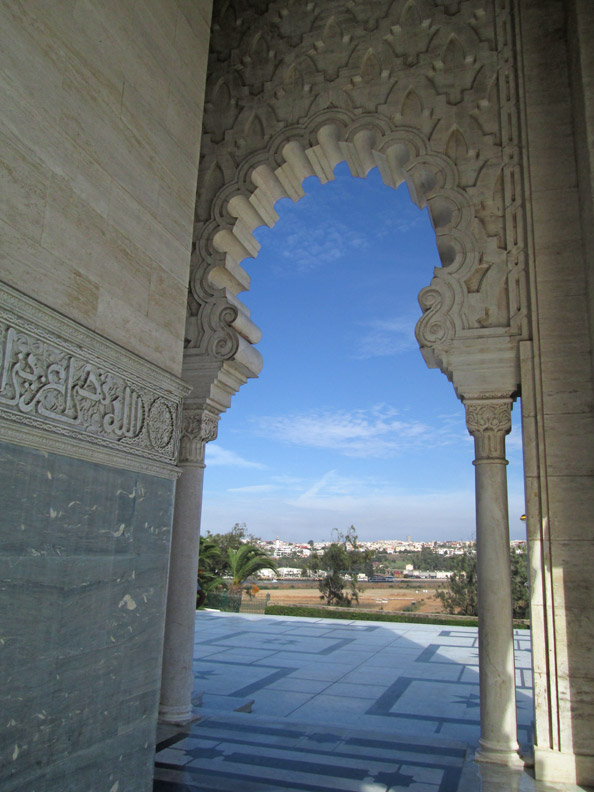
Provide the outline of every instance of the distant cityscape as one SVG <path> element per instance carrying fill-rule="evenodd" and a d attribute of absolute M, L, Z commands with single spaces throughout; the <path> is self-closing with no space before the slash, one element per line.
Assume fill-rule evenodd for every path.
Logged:
<path fill-rule="evenodd" d="M 475 545 L 474 541 L 453 540 L 449 541 L 412 541 L 408 536 L 406 540 L 388 540 L 358 541 L 357 545 L 359 549 L 389 554 L 417 552 L 428 549 L 435 553 L 446 556 L 459 555 Z M 333 542 L 331 541 L 300 543 L 289 542 L 277 538 L 273 540 L 255 540 L 257 545 L 276 558 L 287 556 L 308 557 L 314 552 L 321 552 Z M 511 540 L 510 546 L 522 547 L 526 544 L 525 540 Z"/>
<path fill-rule="evenodd" d="M 327 573 L 318 569 L 315 573 L 308 572 L 302 561 L 315 554 L 320 554 L 334 542 L 328 541 L 300 543 L 281 540 L 277 537 L 274 541 L 258 539 L 254 542 L 273 558 L 278 559 L 284 558 L 302 562 L 300 566 L 278 566 L 277 571 L 263 570 L 258 574 L 263 578 L 289 578 L 323 576 Z M 370 550 L 378 554 L 392 555 L 416 553 L 428 550 L 433 554 L 449 558 L 462 554 L 475 546 L 475 542 L 458 540 L 444 541 L 413 541 L 408 536 L 406 540 L 377 540 L 356 542 L 359 550 Z M 414 568 L 414 564 L 408 563 L 400 570 L 391 570 L 388 574 L 376 575 L 372 577 L 362 574 L 357 576 L 360 580 L 381 581 L 393 580 L 397 576 L 441 579 L 450 577 L 453 572 L 444 570 L 423 571 Z M 510 547 L 517 551 L 525 549 L 526 540 L 510 540 Z"/>

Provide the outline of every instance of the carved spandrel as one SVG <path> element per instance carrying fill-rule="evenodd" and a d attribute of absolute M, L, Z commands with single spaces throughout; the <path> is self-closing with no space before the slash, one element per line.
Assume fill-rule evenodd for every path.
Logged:
<path fill-rule="evenodd" d="M 429 105 L 435 105 L 436 95 L 442 96 L 453 106 L 468 100 L 468 110 L 491 115 L 491 109 L 476 103 L 477 73 L 484 69 L 485 88 L 496 72 L 494 23 L 489 8 L 458 7 L 445 9 L 436 3 L 376 0 L 349 8 L 342 3 L 330 3 L 283 7 L 273 4 L 236 11 L 234 24 L 229 27 L 227 3 L 220 19 L 215 10 L 210 61 L 211 78 L 207 87 L 210 104 L 205 115 L 205 128 L 213 143 L 224 141 L 223 149 L 243 135 L 235 113 L 229 112 L 231 101 L 247 109 L 267 103 L 279 121 L 293 123 L 305 117 L 309 104 L 304 97 L 286 90 L 286 69 L 306 55 L 314 68 L 303 84 L 311 98 L 334 82 L 337 89 L 351 90 L 354 82 L 376 75 L 377 70 L 369 69 L 368 49 L 372 48 L 382 63 L 377 78 L 371 81 L 373 99 L 365 92 L 358 98 L 368 110 L 376 110 L 386 102 L 394 82 L 406 73 L 407 78 L 414 73 Z M 236 82 L 227 96 L 220 83 L 229 79 L 228 57 L 239 67 L 233 72 Z M 221 128 L 221 114 L 225 115 L 226 129 Z M 294 71 L 289 84 L 299 80 Z M 205 154 L 209 144 L 204 140 Z"/>

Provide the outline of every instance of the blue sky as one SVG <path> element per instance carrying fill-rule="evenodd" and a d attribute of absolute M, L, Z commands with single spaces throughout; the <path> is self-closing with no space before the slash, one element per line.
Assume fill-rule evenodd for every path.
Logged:
<path fill-rule="evenodd" d="M 202 531 L 221 532 L 242 521 L 255 536 L 300 541 L 328 539 L 333 529 L 344 530 L 354 523 L 360 539 L 474 539 L 474 493 L 473 442 L 465 427 L 464 410 L 443 373 L 426 368 L 413 333 L 420 311 L 416 297 L 440 264 L 427 210 L 420 211 L 412 202 L 404 185 L 397 190 L 385 187 L 376 169 L 365 179 L 353 179 L 346 165 L 339 165 L 333 181 L 323 186 L 314 176 L 304 182 L 305 197 L 295 204 L 287 199 L 275 204 L 280 219 L 273 229 L 262 228 L 255 231 L 262 248 L 257 259 L 243 262 L 252 279 L 251 291 L 240 295 L 264 333 L 259 346 L 265 364 L 259 379 L 249 381 L 233 399 L 231 409 L 221 416 L 218 439 L 207 446 Z M 524 512 L 519 404 L 513 410 L 514 429 L 508 441 L 511 538 L 523 538 L 525 530 L 518 517 Z"/>

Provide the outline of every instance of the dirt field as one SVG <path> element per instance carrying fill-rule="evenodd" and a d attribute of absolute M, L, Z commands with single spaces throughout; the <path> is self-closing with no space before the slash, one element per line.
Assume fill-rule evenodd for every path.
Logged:
<path fill-rule="evenodd" d="M 425 580 L 407 584 L 363 584 L 364 589 L 359 598 L 359 608 L 389 612 L 400 611 L 414 603 L 420 604 L 416 612 L 437 613 L 443 612 L 442 602 L 434 596 L 437 589 L 436 581 L 428 581 Z M 292 589 L 290 584 L 282 584 L 277 588 L 266 589 L 265 593 L 270 594 L 270 604 L 321 606 L 322 602 L 316 584 L 306 585 L 296 583 Z"/>

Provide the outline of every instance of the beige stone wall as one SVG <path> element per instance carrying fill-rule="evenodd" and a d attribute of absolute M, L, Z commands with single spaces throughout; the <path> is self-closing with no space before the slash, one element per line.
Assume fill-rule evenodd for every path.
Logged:
<path fill-rule="evenodd" d="M 212 0 L 157 0 L 102 2 L 17 0 L 3 3 L 0 12 L 0 143 L 3 163 L 0 173 L 0 279 L 173 373 L 180 374 L 205 75 Z"/>
<path fill-rule="evenodd" d="M 578 179 L 584 248 L 588 264 L 587 270 L 591 344 L 594 349 L 594 48 L 591 44 L 594 40 L 594 5 L 588 0 L 572 0 L 568 5 L 567 22 L 574 123 L 576 132 L 576 151 L 578 167 Z M 594 354 L 592 360 L 594 372 Z"/>
<path fill-rule="evenodd" d="M 594 557 L 592 526 L 594 519 L 594 422 L 588 294 L 588 263 L 582 221 L 586 191 L 576 155 L 576 143 L 585 130 L 583 106 L 581 128 L 576 123 L 576 95 L 570 91 L 571 42 L 565 38 L 566 21 L 564 4 L 555 0 L 531 0 L 521 4 L 526 107 L 527 163 L 532 196 L 531 206 L 534 252 L 531 279 L 531 309 L 533 330 L 534 378 L 525 376 L 524 406 L 527 423 L 526 462 L 529 530 L 532 541 L 533 591 L 533 627 L 537 742 L 537 776 L 570 780 L 572 773 L 587 784 L 594 778 L 594 624 L 591 614 L 591 580 Z"/>
<path fill-rule="evenodd" d="M 176 378 L 181 368 L 211 6 L 211 0 L 7 0 L 0 4 L 0 354 L 4 375 L 0 384 L 1 545 L 0 588 L 4 651 L 1 660 L 0 787 L 8 792 L 26 789 L 146 792 L 151 789 L 161 666 L 177 439 L 176 412 L 169 399 L 185 390 Z"/>

